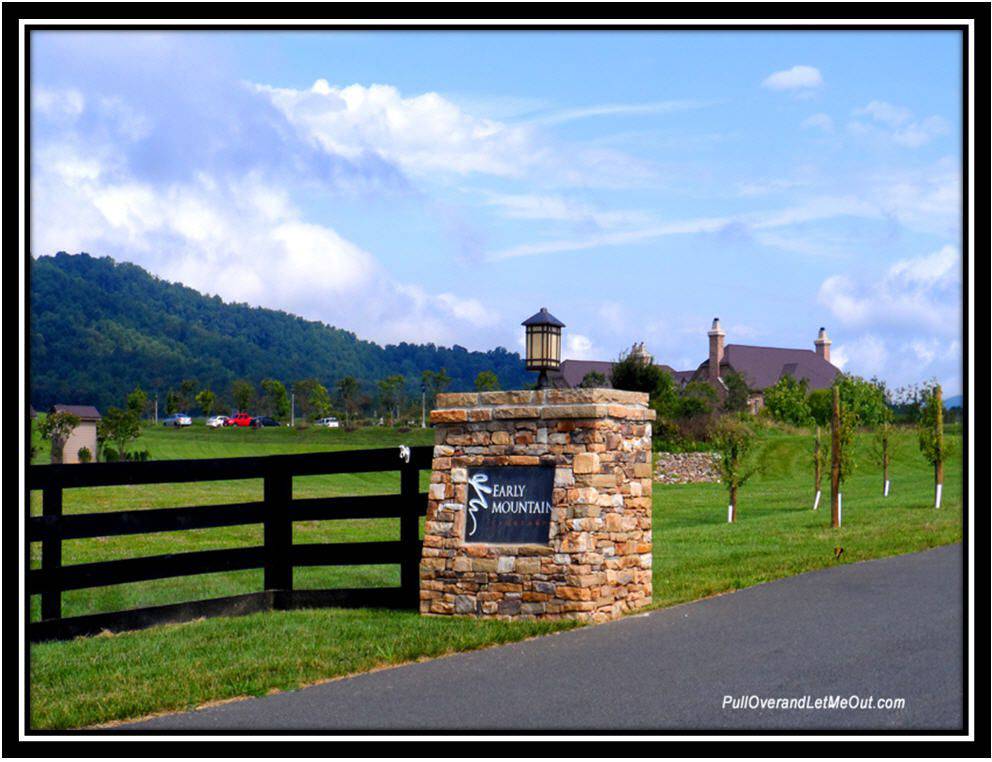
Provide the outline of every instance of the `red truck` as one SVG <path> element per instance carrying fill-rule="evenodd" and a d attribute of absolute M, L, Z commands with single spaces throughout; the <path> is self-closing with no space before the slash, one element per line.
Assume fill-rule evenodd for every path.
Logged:
<path fill-rule="evenodd" d="M 240 412 L 229 418 L 224 425 L 229 426 L 249 427 L 251 425 L 253 418 L 248 414 L 244 412 Z"/>

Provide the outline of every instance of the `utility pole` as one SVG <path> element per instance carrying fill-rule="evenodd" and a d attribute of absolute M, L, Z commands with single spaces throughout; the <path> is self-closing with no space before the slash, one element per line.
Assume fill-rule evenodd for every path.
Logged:
<path fill-rule="evenodd" d="M 295 392 L 291 392 L 291 427 L 295 427 Z"/>
<path fill-rule="evenodd" d="M 158 403 L 157 392 L 156 394 L 154 404 L 154 422 L 157 427 L 158 424 Z"/>

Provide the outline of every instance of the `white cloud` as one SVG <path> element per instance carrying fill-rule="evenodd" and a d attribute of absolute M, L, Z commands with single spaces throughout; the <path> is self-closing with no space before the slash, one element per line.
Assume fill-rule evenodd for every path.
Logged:
<path fill-rule="evenodd" d="M 698 218 L 631 230 L 609 233 L 596 234 L 577 239 L 566 239 L 519 245 L 490 253 L 488 259 L 497 260 L 545 254 L 579 251 L 602 247 L 609 247 L 636 243 L 672 235 L 711 232 L 716 232 L 731 222 L 729 218 Z"/>
<path fill-rule="evenodd" d="M 832 346 L 831 362 L 846 372 L 866 377 L 877 376 L 884 379 L 891 388 L 935 377 L 941 381 L 948 395 L 960 392 L 961 344 L 957 339 L 950 340 L 932 337 L 901 337 L 870 332 L 846 339 Z"/>
<path fill-rule="evenodd" d="M 601 323 L 609 331 L 619 334 L 625 332 L 627 325 L 626 312 L 624 308 L 620 303 L 613 301 L 606 301 L 601 304 L 597 311 Z"/>
<path fill-rule="evenodd" d="M 902 169 L 869 175 L 863 181 L 865 197 L 871 200 L 884 215 L 894 218 L 901 224 L 912 230 L 945 236 L 956 239 L 960 234 L 962 208 L 960 164 L 958 159 L 946 158 L 926 167 L 915 169 Z"/>
<path fill-rule="evenodd" d="M 504 217 L 512 219 L 543 220 L 590 224 L 603 229 L 615 228 L 619 226 L 633 224 L 643 224 L 650 220 L 650 216 L 644 212 L 633 210 L 603 210 L 577 199 L 560 196 L 535 194 L 497 194 L 487 193 L 485 203 L 498 208 Z"/>
<path fill-rule="evenodd" d="M 917 120 L 909 109 L 882 101 L 871 101 L 866 106 L 854 110 L 854 116 L 865 117 L 870 121 L 866 122 L 856 120 L 849 123 L 848 128 L 853 134 L 879 137 L 904 147 L 917 148 L 950 131 L 950 125 L 946 120 L 936 115 Z"/>
<path fill-rule="evenodd" d="M 817 113 L 808 117 L 801 123 L 801 127 L 805 129 L 818 129 L 824 132 L 832 132 L 834 128 L 834 121 L 830 116 L 824 113 Z"/>
<path fill-rule="evenodd" d="M 831 355 L 831 362 L 838 367 L 847 372 L 865 376 L 876 376 L 882 374 L 888 363 L 888 353 L 885 343 L 875 335 L 869 334 L 840 344 L 832 348 Z"/>
<path fill-rule="evenodd" d="M 664 114 L 697 109 L 709 105 L 699 101 L 689 100 L 673 100 L 645 103 L 613 104 L 606 104 L 556 111 L 548 114 L 535 117 L 528 121 L 533 124 L 554 125 L 583 119 L 606 116 L 625 116 L 649 114 Z"/>
<path fill-rule="evenodd" d="M 738 227 L 763 244 L 818 257 L 845 257 L 854 248 L 865 244 L 864 240 L 841 233 L 841 229 L 811 231 L 803 225 L 820 221 L 848 217 L 882 224 L 895 222 L 911 231 L 933 234 L 955 242 L 960 236 L 961 208 L 961 179 L 958 159 L 947 157 L 926 166 L 863 174 L 844 186 L 855 190 L 845 195 L 816 195 L 790 206 L 728 216 L 665 221 L 653 220 L 647 212 L 612 212 L 609 225 L 601 218 L 599 229 L 575 235 L 521 243 L 488 252 L 486 259 L 497 260 L 633 245 L 674 235 L 709 234 Z M 513 215 L 533 218 L 580 217 L 581 206 L 570 207 L 563 202 L 552 202 L 544 197 L 519 196 Z M 801 177 L 797 180 L 785 179 L 755 180 L 737 186 L 737 194 L 744 197 L 756 197 L 813 183 Z"/>
<path fill-rule="evenodd" d="M 815 67 L 804 65 L 797 65 L 788 69 L 775 72 L 767 77 L 762 83 L 764 87 L 774 90 L 806 90 L 818 87 L 823 83 L 820 71 Z"/>
<path fill-rule="evenodd" d="M 855 197 L 837 197 L 825 196 L 812 199 L 802 204 L 773 211 L 746 213 L 730 217 L 697 218 L 680 220 L 623 230 L 595 233 L 579 238 L 552 240 L 536 243 L 521 244 L 490 253 L 487 259 L 498 260 L 537 255 L 581 251 L 597 248 L 629 245 L 675 235 L 714 233 L 737 226 L 760 231 L 846 215 L 876 218 L 882 217 L 881 211 L 871 204 Z"/>
<path fill-rule="evenodd" d="M 218 178 L 201 172 L 194 180 L 158 186 L 135 178 L 125 171 L 99 166 L 83 174 L 76 167 L 97 161 L 66 153 L 60 161 L 38 167 L 32 179 L 32 238 L 34 255 L 85 251 L 135 262 L 162 277 L 229 300 L 280 309 L 354 330 L 362 337 L 380 341 L 415 340 L 470 343 L 466 338 L 497 324 L 499 317 L 478 299 L 429 293 L 419 286 L 395 281 L 371 253 L 341 236 L 331 227 L 306 221 L 286 190 L 254 172 L 235 178 Z"/>
<path fill-rule="evenodd" d="M 804 186 L 806 183 L 802 181 L 784 178 L 771 178 L 773 179 L 755 180 L 744 182 L 738 184 L 738 195 L 745 197 L 756 197 L 768 195 Z"/>
<path fill-rule="evenodd" d="M 121 99 L 116 97 L 104 97 L 99 99 L 97 106 L 103 117 L 111 124 L 122 137 L 132 141 L 139 140 L 147 135 L 151 128 L 151 123 L 148 117 L 132 107 Z"/>
<path fill-rule="evenodd" d="M 344 87 L 333 86 L 321 78 L 308 91 L 255 85 L 257 91 L 265 94 L 295 127 L 330 153 L 356 159 L 367 153 L 375 154 L 414 173 L 437 172 L 463 174 L 478 172 L 500 176 L 517 176 L 535 158 L 532 131 L 526 126 L 514 126 L 492 119 L 474 117 L 435 92 L 404 98 L 395 87 L 376 84 L 367 87 L 357 84 Z"/>
<path fill-rule="evenodd" d="M 71 123 L 81 115 L 85 108 L 85 99 L 82 93 L 74 89 L 51 89 L 40 86 L 32 87 L 31 96 L 31 104 L 32 112 L 55 122 L 63 124 Z"/>
<path fill-rule="evenodd" d="M 931 254 L 898 262 L 891 266 L 885 274 L 875 282 L 856 281 L 849 275 L 836 275 L 825 278 L 819 290 L 818 299 L 843 325 L 853 327 L 870 327 L 876 330 L 886 327 L 922 331 L 943 336 L 956 336 L 960 330 L 960 300 L 961 256 L 956 247 L 948 245 Z"/>
<path fill-rule="evenodd" d="M 252 90 L 265 96 L 299 132 L 303 138 L 329 154 L 356 161 L 373 156 L 422 179 L 433 180 L 477 174 L 514 179 L 525 178 L 535 184 L 571 187 L 634 187 L 658 183 L 657 173 L 650 164 L 620 151 L 581 145 L 565 146 L 548 140 L 533 122 L 510 123 L 471 114 L 436 92 L 404 97 L 395 87 L 379 84 L 338 87 L 321 78 L 307 91 L 254 84 Z M 631 108 L 652 112 L 683 107 L 681 103 L 607 106 L 557 114 L 553 121 L 568 121 L 602 112 L 628 113 Z"/>
<path fill-rule="evenodd" d="M 589 338 L 581 334 L 570 332 L 566 334 L 565 346 L 563 353 L 563 359 L 583 360 L 588 359 L 595 359 L 595 353 L 593 343 Z"/>
<path fill-rule="evenodd" d="M 907 288 L 940 288 L 956 285 L 961 279 L 961 258 L 957 249 L 950 245 L 946 245 L 939 250 L 921 257 L 899 261 L 889 269 L 889 279 Z"/>
<path fill-rule="evenodd" d="M 915 122 L 894 132 L 892 138 L 898 145 L 914 148 L 924 145 L 939 136 L 949 132 L 949 123 L 939 116 L 932 116 L 924 119 L 919 122 Z"/>
<path fill-rule="evenodd" d="M 458 297 L 450 293 L 442 293 L 437 296 L 437 301 L 455 318 L 466 322 L 476 327 L 491 326 L 499 323 L 499 315 L 476 299 L 472 298 L 467 299 Z"/>
<path fill-rule="evenodd" d="M 855 115 L 868 115 L 876 121 L 895 127 L 905 123 L 912 117 L 912 112 L 905 108 L 882 101 L 871 101 L 865 106 L 854 111 Z"/>

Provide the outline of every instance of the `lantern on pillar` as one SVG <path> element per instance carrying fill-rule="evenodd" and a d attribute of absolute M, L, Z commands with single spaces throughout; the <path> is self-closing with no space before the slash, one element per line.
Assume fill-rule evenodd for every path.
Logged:
<path fill-rule="evenodd" d="M 548 386 L 548 371 L 558 369 L 560 365 L 561 349 L 561 329 L 566 326 L 542 307 L 540 311 L 522 323 L 526 331 L 526 369 L 539 372 L 537 388 L 542 390 Z"/>

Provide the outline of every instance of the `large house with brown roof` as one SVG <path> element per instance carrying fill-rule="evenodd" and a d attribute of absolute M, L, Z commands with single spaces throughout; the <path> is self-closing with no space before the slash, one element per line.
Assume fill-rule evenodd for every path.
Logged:
<path fill-rule="evenodd" d="M 667 365 L 655 363 L 670 374 L 681 388 L 693 381 L 704 381 L 713 386 L 721 397 L 726 393 L 725 377 L 732 372 L 739 373 L 745 380 L 750 391 L 749 404 L 754 413 L 764 405 L 764 390 L 776 384 L 783 376 L 790 375 L 799 381 L 805 379 L 810 390 L 829 388 L 840 370 L 830 363 L 830 340 L 824 328 L 820 328 L 812 350 L 756 346 L 739 344 L 725 344 L 725 333 L 721 328 L 719 318 L 715 318 L 708 333 L 709 345 L 708 357 L 693 370 L 676 370 Z M 579 386 L 589 372 L 601 373 L 609 383 L 613 361 L 564 360 L 553 380 L 555 385 L 573 388 Z M 649 362 L 653 361 L 642 343 L 633 345 L 631 353 Z"/>

